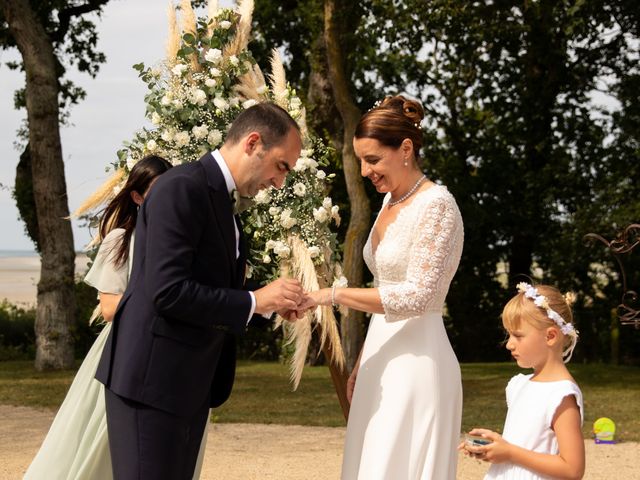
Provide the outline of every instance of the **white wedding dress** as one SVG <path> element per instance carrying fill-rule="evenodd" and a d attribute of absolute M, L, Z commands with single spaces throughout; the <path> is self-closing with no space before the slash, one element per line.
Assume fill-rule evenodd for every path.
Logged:
<path fill-rule="evenodd" d="M 111 323 L 106 323 L 81 365 L 41 447 L 24 476 L 24 480 L 109 480 L 113 478 L 108 440 L 104 392 L 104 386 L 94 378 L 98 363 L 111 327 Z M 113 229 L 103 240 L 92 266 L 84 281 L 102 293 L 123 294 L 126 288 L 130 271 L 129 262 L 119 267 L 114 267 L 114 255 L 125 231 L 121 229 Z M 199 479 L 207 433 L 206 427 L 204 434 L 193 479 Z M 134 249 L 130 248 L 129 260 Z"/>
<path fill-rule="evenodd" d="M 364 259 L 374 276 L 374 283 L 379 290 L 385 314 L 373 314 L 363 349 L 347 426 L 342 472 L 342 480 L 455 480 L 461 424 L 462 396 L 460 369 L 443 325 L 442 312 L 447 292 L 460 260 L 463 242 L 463 224 L 455 200 L 445 187 L 437 185 L 418 193 L 389 226 L 377 247 L 372 245 L 371 234 L 364 248 Z M 383 206 L 390 199 L 387 193 Z"/>

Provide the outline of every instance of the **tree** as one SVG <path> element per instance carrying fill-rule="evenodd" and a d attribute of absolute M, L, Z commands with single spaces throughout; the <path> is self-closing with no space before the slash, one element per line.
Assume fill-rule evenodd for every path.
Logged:
<path fill-rule="evenodd" d="M 593 0 L 574 2 L 542 1 L 453 2 L 368 0 L 349 6 L 360 13 L 347 19 L 349 36 L 341 38 L 340 48 L 348 67 L 345 77 L 356 107 L 366 109 L 383 93 L 406 91 L 420 97 L 426 110 L 424 155 L 429 176 L 446 184 L 458 201 L 465 221 L 465 245 L 462 260 L 448 297 L 448 331 L 461 360 L 505 359 L 499 316 L 504 301 L 513 295 L 513 286 L 524 274 L 578 293 L 577 316 L 585 348 L 578 347 L 577 357 L 606 360 L 611 308 L 617 304 L 615 267 L 612 261 L 584 246 L 582 236 L 591 231 L 613 234 L 616 229 L 638 219 L 639 202 L 637 177 L 640 131 L 638 116 L 638 13 L 634 2 Z M 298 52 L 312 44 L 313 34 L 305 31 L 299 2 L 288 1 L 286 14 L 269 18 L 272 44 L 284 45 L 289 52 Z M 309 56 L 291 63 L 303 86 L 310 77 Z M 601 94 L 617 107 L 597 106 L 592 98 Z M 594 280 L 600 267 L 609 279 L 608 286 Z M 347 17 L 351 10 L 338 10 Z"/>
<path fill-rule="evenodd" d="M 99 13 L 108 0 L 50 0 L 45 2 L 24 0 L 0 0 L 0 45 L 4 48 L 17 47 L 22 57 L 22 64 L 11 66 L 24 70 L 26 77 L 26 89 L 16 94 L 16 106 L 26 106 L 28 128 L 24 135 L 28 138 L 28 155 L 31 165 L 26 167 L 27 175 L 21 174 L 27 182 L 20 182 L 20 190 L 27 192 L 24 208 L 32 201 L 28 194 L 29 182 L 32 186 L 36 222 L 29 221 L 29 229 L 41 255 L 41 276 L 38 284 L 36 322 L 36 369 L 48 369 L 71 368 L 74 362 L 73 343 L 71 332 L 75 314 L 74 273 L 75 254 L 70 222 L 66 219 L 69 215 L 59 127 L 64 118 L 64 107 L 76 102 L 84 96 L 84 92 L 63 78 L 65 70 L 60 58 L 64 56 L 80 70 L 95 75 L 99 63 L 104 62 L 104 56 L 93 49 L 97 40 L 94 25 L 81 16 L 92 11 Z"/>

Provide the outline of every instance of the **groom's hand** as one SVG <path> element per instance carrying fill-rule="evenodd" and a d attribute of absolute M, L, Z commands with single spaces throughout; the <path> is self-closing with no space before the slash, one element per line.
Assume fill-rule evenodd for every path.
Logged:
<path fill-rule="evenodd" d="M 299 281 L 295 279 L 281 278 L 255 291 L 254 292 L 256 303 L 255 313 L 264 314 L 275 311 L 277 312 L 296 311 L 304 296 L 303 290 Z"/>

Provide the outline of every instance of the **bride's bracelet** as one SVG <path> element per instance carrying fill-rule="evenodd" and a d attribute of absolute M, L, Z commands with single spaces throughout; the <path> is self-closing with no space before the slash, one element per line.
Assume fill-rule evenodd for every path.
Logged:
<path fill-rule="evenodd" d="M 335 302 L 336 285 L 333 285 L 331 291 L 331 306 L 335 308 L 336 306 L 337 308 L 336 300 Z"/>

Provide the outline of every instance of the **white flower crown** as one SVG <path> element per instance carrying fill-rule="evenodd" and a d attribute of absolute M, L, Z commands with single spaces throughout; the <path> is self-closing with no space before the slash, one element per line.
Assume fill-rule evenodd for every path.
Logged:
<path fill-rule="evenodd" d="M 519 282 L 516 287 L 520 293 L 523 293 L 525 297 L 531 299 L 537 307 L 544 309 L 547 315 L 561 330 L 563 334 L 567 335 L 576 330 L 571 323 L 566 322 L 561 315 L 549 307 L 548 299 L 543 295 L 539 294 L 536 288 L 525 282 Z"/>

